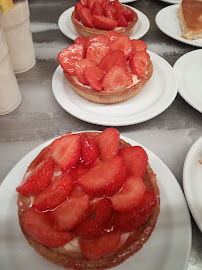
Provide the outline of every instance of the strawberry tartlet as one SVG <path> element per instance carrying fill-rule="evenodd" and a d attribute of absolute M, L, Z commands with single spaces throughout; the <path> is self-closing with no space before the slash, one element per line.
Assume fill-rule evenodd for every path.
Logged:
<path fill-rule="evenodd" d="M 76 3 L 75 8 L 72 14 L 71 19 L 74 26 L 79 36 L 88 38 L 97 35 L 101 35 L 111 30 L 130 36 L 138 19 L 136 12 L 129 7 L 123 5 L 117 0 L 109 1 L 111 0 L 82 0 Z"/>
<path fill-rule="evenodd" d="M 148 162 L 148 155 L 141 146 L 132 146 L 121 139 L 117 130 L 113 128 L 108 128 L 101 132 L 86 132 L 73 134 L 69 133 L 55 140 L 48 146 L 42 150 L 29 166 L 23 180 L 17 188 L 18 196 L 18 213 L 21 230 L 31 246 L 42 256 L 49 261 L 64 268 L 85 269 L 107 269 L 120 264 L 140 250 L 153 232 L 160 210 L 160 197 L 155 175 Z"/>
<path fill-rule="evenodd" d="M 109 104 L 118 103 L 130 99 L 139 93 L 152 76 L 153 72 L 153 66 L 148 53 L 146 44 L 141 40 L 130 39 L 128 36 L 119 34 L 119 33 L 111 31 L 104 35 L 94 36 L 88 39 L 89 38 L 80 37 L 76 38 L 75 43 L 61 51 L 58 55 L 58 60 L 64 72 L 64 74 L 74 90 L 82 97 L 91 102 Z"/>

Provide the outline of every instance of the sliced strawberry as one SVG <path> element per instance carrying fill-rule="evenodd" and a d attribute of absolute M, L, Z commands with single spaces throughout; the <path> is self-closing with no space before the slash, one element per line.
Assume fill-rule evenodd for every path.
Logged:
<path fill-rule="evenodd" d="M 113 158 L 117 156 L 119 151 L 119 138 L 120 136 L 118 130 L 114 128 L 107 128 L 99 134 L 94 137 L 94 141 L 95 141 L 99 149 L 101 158 L 104 159 L 104 160 Z"/>
<path fill-rule="evenodd" d="M 115 20 L 114 19 L 105 17 L 105 16 L 94 15 L 92 16 L 93 22 L 94 24 L 97 29 L 104 30 L 113 30 L 118 24 L 119 23 Z"/>
<path fill-rule="evenodd" d="M 87 6 L 88 2 L 88 0 L 80 0 L 80 2 L 85 8 Z"/>
<path fill-rule="evenodd" d="M 144 197 L 144 198 L 141 203 L 138 207 L 136 207 L 130 211 L 122 214 L 115 214 L 113 220 L 115 228 L 116 229 L 122 232 L 129 232 L 133 231 L 137 229 L 144 224 L 148 220 L 154 209 L 156 205 L 156 198 L 154 193 L 152 192 L 146 191 Z"/>
<path fill-rule="evenodd" d="M 97 238 L 87 239 L 80 239 L 79 244 L 80 242 L 80 247 L 84 256 L 89 260 L 95 260 L 100 258 L 104 255 L 115 250 L 118 245 L 120 241 L 121 233 L 119 232 L 114 232 L 109 232 L 104 234 Z"/>
<path fill-rule="evenodd" d="M 73 183 L 71 175 L 67 173 L 62 174 L 62 173 L 58 176 L 54 177 L 53 181 L 41 192 L 36 196 L 34 200 L 33 207 L 40 211 L 44 211 L 49 209 L 53 209 L 66 200 L 67 196 L 69 195 L 72 190 L 73 186 Z"/>
<path fill-rule="evenodd" d="M 98 0 L 88 0 L 88 1 L 87 5 L 88 9 L 92 10 L 92 9 L 94 5 L 97 1 Z"/>
<path fill-rule="evenodd" d="M 93 43 L 90 43 L 88 47 L 87 46 L 86 58 L 92 60 L 96 62 L 97 64 L 98 65 L 104 56 L 110 53 L 111 49 L 110 49 L 109 45 L 103 43 L 97 42 Z"/>
<path fill-rule="evenodd" d="M 95 206 L 95 208 L 92 212 L 91 211 L 89 216 L 85 218 L 83 222 L 77 226 L 75 230 L 76 234 L 82 237 L 83 238 L 91 238 L 95 237 L 100 236 L 103 231 L 105 227 L 105 226 L 111 217 L 112 210 L 111 203 L 110 199 L 106 198 L 104 198 L 99 200 Z"/>
<path fill-rule="evenodd" d="M 120 65 L 114 65 L 107 71 L 103 78 L 102 83 L 102 88 L 107 91 L 117 91 L 121 89 L 129 86 L 132 85 L 133 81 L 131 76 L 127 69 L 124 67 Z"/>
<path fill-rule="evenodd" d="M 21 184 L 16 188 L 16 191 L 23 195 L 34 195 L 38 193 L 46 187 L 50 182 L 53 176 L 54 169 L 55 163 L 51 157 L 49 157 L 41 162 L 33 171 L 28 171 L 30 172 L 26 173 Z"/>
<path fill-rule="evenodd" d="M 85 76 L 84 73 L 85 69 L 89 67 L 96 67 L 96 65 L 97 65 L 95 61 L 88 59 L 84 59 L 80 60 L 75 63 L 75 67 L 76 75 L 78 79 L 78 81 L 84 85 L 88 85 L 88 81 L 87 81 Z"/>
<path fill-rule="evenodd" d="M 84 46 L 84 48 L 86 48 L 88 43 L 88 38 L 82 37 L 77 37 L 75 40 L 75 44 L 80 44 Z"/>
<path fill-rule="evenodd" d="M 147 50 L 147 46 L 145 42 L 141 40 L 137 40 L 133 39 L 131 41 L 133 49 L 133 53 L 139 51 L 145 51 Z"/>
<path fill-rule="evenodd" d="M 146 188 L 143 181 L 141 177 L 128 176 L 130 177 L 127 177 L 123 185 L 122 189 L 111 198 L 113 209 L 118 212 L 123 213 L 129 211 L 140 204 L 144 197 L 144 194 L 146 190 Z"/>
<path fill-rule="evenodd" d="M 85 47 L 80 44 L 74 44 L 61 51 L 58 55 L 58 60 L 61 66 L 66 72 L 72 76 L 74 76 L 76 75 L 74 67 L 75 67 L 75 62 L 84 58 L 85 54 Z"/>
<path fill-rule="evenodd" d="M 101 91 L 102 89 L 102 84 L 101 86 L 102 79 L 105 73 L 103 70 L 98 67 L 88 67 L 90 68 L 86 68 L 84 72 L 85 77 L 88 83 L 93 89 L 97 91 Z"/>
<path fill-rule="evenodd" d="M 99 43 L 108 45 L 109 44 L 109 40 L 108 37 L 107 37 L 103 35 L 96 35 L 94 36 L 89 38 L 88 43 L 89 47 L 91 45 L 89 44 L 95 43 Z"/>
<path fill-rule="evenodd" d="M 91 10 L 89 8 L 85 7 L 84 7 L 80 9 L 80 13 L 79 13 L 81 20 L 81 21 L 83 24 L 85 26 L 89 28 L 94 28 L 94 25 L 91 14 Z"/>
<path fill-rule="evenodd" d="M 80 145 L 81 147 L 80 136 L 77 134 L 68 134 L 64 136 L 63 136 L 58 139 L 54 140 L 49 147 L 52 154 L 52 157 L 60 168 L 65 171 L 69 170 L 70 169 L 76 164 L 80 157 Z"/>
<path fill-rule="evenodd" d="M 96 144 L 93 140 L 89 135 L 84 133 L 84 134 L 81 135 L 81 152 L 82 166 L 85 167 L 90 167 L 95 161 L 98 158 L 99 154 L 99 150 Z"/>
<path fill-rule="evenodd" d="M 112 51 L 119 50 L 123 51 L 124 52 L 127 59 L 129 59 L 132 53 L 132 46 L 131 41 L 129 37 L 124 35 L 125 36 L 121 36 L 118 38 L 113 42 L 112 42 L 110 46 Z"/>
<path fill-rule="evenodd" d="M 117 32 L 113 31 L 110 31 L 105 34 L 105 35 L 112 43 L 114 41 L 121 36 L 121 34 Z"/>
<path fill-rule="evenodd" d="M 138 51 L 133 54 L 129 62 L 129 65 L 132 73 L 136 75 L 141 78 L 144 77 L 145 77 L 147 68 L 150 60 L 150 58 L 149 54 L 145 51 Z"/>
<path fill-rule="evenodd" d="M 99 4 L 100 3 L 103 8 L 108 5 L 109 5 L 110 1 L 111 0 L 98 0 Z"/>
<path fill-rule="evenodd" d="M 120 0 L 114 0 L 110 3 L 116 8 L 117 11 L 121 11 L 125 10 L 125 7 L 118 1 Z"/>
<path fill-rule="evenodd" d="M 59 232 L 55 230 L 54 229 L 50 220 L 48 213 L 40 212 L 38 212 L 32 208 L 31 208 L 24 214 L 23 219 L 23 223 L 25 231 L 35 240 L 41 244 L 47 247 L 56 247 L 65 245 L 67 243 L 72 240 L 75 236 L 73 233 L 67 232 Z"/>
<path fill-rule="evenodd" d="M 133 21 L 134 19 L 134 13 L 136 13 L 132 10 L 126 10 L 122 11 L 122 14 L 125 18 L 127 22 Z"/>
<path fill-rule="evenodd" d="M 81 21 L 80 14 L 80 9 L 84 7 L 83 6 L 80 2 L 77 2 L 75 5 L 75 16 L 76 20 Z"/>
<path fill-rule="evenodd" d="M 28 168 L 28 171 L 32 171 L 35 170 L 38 165 L 43 161 L 49 157 L 50 157 L 51 154 L 48 147 L 43 148 L 42 150 L 37 156 L 31 163 Z"/>
<path fill-rule="evenodd" d="M 102 69 L 106 71 L 108 71 L 109 68 L 115 65 L 120 65 L 126 68 L 127 68 L 127 61 L 125 55 L 122 51 L 120 51 L 116 50 L 118 51 L 113 51 L 109 54 L 104 57 L 103 58 L 98 66 Z"/>
<path fill-rule="evenodd" d="M 128 25 L 128 23 L 126 19 L 122 13 L 121 10 L 119 13 L 118 11 L 115 15 L 115 19 L 117 20 L 118 24 L 117 26 L 120 27 L 127 27 Z"/>
<path fill-rule="evenodd" d="M 94 4 L 91 11 L 91 15 L 93 16 L 94 15 L 98 15 L 102 16 L 103 14 L 103 9 L 100 3 L 98 2 L 94 3 Z"/>
<path fill-rule="evenodd" d="M 103 13 L 105 17 L 111 18 L 114 19 L 115 17 L 115 13 L 117 12 L 116 8 L 113 4 L 109 3 L 108 6 L 107 4 L 103 10 Z"/>
<path fill-rule="evenodd" d="M 70 230 L 83 221 L 83 220 L 86 216 L 89 206 L 89 199 L 88 195 L 84 193 L 84 192 L 77 188 L 75 188 L 70 195 L 68 199 L 58 206 L 54 211 L 50 212 L 53 220 L 54 220 L 54 228 L 59 231 L 66 231 Z"/>
<path fill-rule="evenodd" d="M 147 165 L 148 163 L 148 158 L 147 154 L 143 148 L 139 146 L 135 146 L 131 147 L 120 149 L 119 154 L 123 159 L 125 163 L 128 175 L 131 175 L 143 178 L 145 174 Z"/>
<path fill-rule="evenodd" d="M 89 194 L 111 194 L 118 190 L 122 185 L 125 179 L 125 165 L 122 159 L 118 156 L 107 161 L 103 161 L 98 164 L 94 163 L 92 167 L 85 173 L 78 177 L 77 183 L 79 184 L 81 188 Z"/>

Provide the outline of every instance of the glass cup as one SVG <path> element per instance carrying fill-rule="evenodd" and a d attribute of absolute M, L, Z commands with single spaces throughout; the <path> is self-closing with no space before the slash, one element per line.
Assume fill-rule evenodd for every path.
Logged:
<path fill-rule="evenodd" d="M 2 26 L 6 39 L 9 53 L 14 70 L 15 73 L 21 73 L 26 71 L 30 69 L 34 66 L 36 62 L 31 30 L 30 29 L 30 23 L 29 16 L 30 16 L 28 3 L 27 0 L 19 1 L 14 0 L 13 8 L 8 12 L 4 12 L 0 18 L 0 23 Z"/>
<path fill-rule="evenodd" d="M 16 79 L 11 61 L 8 52 L 7 44 L 5 38 L 5 37 L 2 29 L 0 25 L 0 115 L 3 115 L 8 113 L 16 109 L 19 105 L 21 101 L 21 93 Z"/>

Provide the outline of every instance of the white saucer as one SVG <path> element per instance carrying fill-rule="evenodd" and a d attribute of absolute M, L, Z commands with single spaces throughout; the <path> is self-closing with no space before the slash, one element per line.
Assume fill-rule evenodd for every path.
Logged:
<path fill-rule="evenodd" d="M 78 95 L 72 88 L 63 73 L 63 69 L 59 66 L 53 75 L 52 84 L 53 93 L 57 101 L 64 110 L 76 117 L 87 122 L 97 124 L 109 126 L 125 126 L 140 123 L 153 118 L 161 113 L 169 107 L 177 95 L 177 81 L 173 69 L 168 62 L 161 57 L 154 53 L 149 52 L 154 69 L 152 77 L 139 94 L 132 98 L 124 102 L 110 105 L 93 103 L 86 100 Z"/>
<path fill-rule="evenodd" d="M 184 163 L 183 174 L 183 185 L 186 198 L 191 212 L 198 226 L 202 233 L 202 198 L 201 194 L 202 188 L 202 164 L 199 163 L 199 160 L 202 160 L 202 137 L 200 137 L 191 147 L 187 155 Z"/>
<path fill-rule="evenodd" d="M 182 32 L 180 27 L 179 20 L 177 16 L 177 12 L 179 7 L 179 5 L 171 5 L 164 8 L 157 13 L 155 20 L 158 27 L 161 31 L 170 37 L 181 42 L 191 45 L 199 47 L 202 47 L 202 39 L 194 40 L 189 40 L 182 37 Z"/>
<path fill-rule="evenodd" d="M 161 1 L 172 4 L 180 4 L 181 2 L 181 0 L 159 0 Z"/>
<path fill-rule="evenodd" d="M 113 268 L 115 270 L 132 270 L 136 269 L 147 270 L 169 270 L 173 269 L 180 270 L 185 270 L 187 265 L 191 246 L 191 225 L 189 211 L 182 191 L 176 179 L 166 165 L 154 154 L 145 148 L 149 158 L 149 162 L 152 168 L 157 175 L 157 180 L 160 191 L 160 214 L 152 235 L 140 251 L 118 266 Z M 45 146 L 49 145 L 53 141 L 51 140 L 37 147 L 20 160 L 7 176 L 0 187 L 0 211 L 1 215 L 0 230 L 0 258 L 2 270 L 9 270 L 13 269 L 18 270 L 26 269 L 33 270 L 55 270 L 57 267 L 39 256 L 28 243 L 21 231 L 18 220 L 17 207 L 17 199 L 16 186 L 18 186 L 27 168 L 31 162 Z M 132 145 L 140 145 L 132 140 L 121 136 L 121 138 Z"/>
<path fill-rule="evenodd" d="M 74 40 L 79 36 L 74 27 L 71 20 L 71 15 L 74 10 L 74 7 L 72 7 L 63 12 L 59 18 L 58 23 L 59 28 L 64 35 L 73 40 Z M 136 9 L 132 7 L 129 8 L 133 9 L 136 12 L 138 16 L 138 20 L 130 37 L 132 39 L 139 39 L 145 35 L 149 29 L 150 27 L 150 23 L 147 17 L 143 13 Z"/>
<path fill-rule="evenodd" d="M 198 49 L 190 52 L 184 55 L 178 59 L 174 65 L 174 70 L 176 74 L 178 82 L 179 90 L 180 95 L 184 98 L 184 100 L 197 110 L 202 113 L 202 49 Z"/>

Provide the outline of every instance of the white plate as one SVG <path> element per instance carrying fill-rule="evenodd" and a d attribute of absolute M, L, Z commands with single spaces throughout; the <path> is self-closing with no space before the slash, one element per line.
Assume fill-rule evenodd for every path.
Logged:
<path fill-rule="evenodd" d="M 128 3 L 133 2 L 138 0 L 121 0 L 118 2 L 123 3 Z"/>
<path fill-rule="evenodd" d="M 149 158 L 149 162 L 154 171 L 157 175 L 157 180 L 160 191 L 161 206 L 160 214 L 154 231 L 149 239 L 140 251 L 118 267 L 112 268 L 118 270 L 133 270 L 134 268 L 144 270 L 169 270 L 174 269 L 181 270 L 185 270 L 186 268 L 191 246 L 191 226 L 189 212 L 181 189 L 176 179 L 166 165 L 156 156 L 151 152 L 145 148 Z M 0 211 L 1 215 L 0 230 L 0 253 L 1 269 L 5 270 L 9 270 L 13 269 L 18 270 L 24 269 L 35 270 L 53 270 L 57 268 L 35 253 L 33 249 L 28 244 L 26 240 L 22 235 L 18 221 L 16 199 L 17 195 L 15 189 L 19 184 L 27 168 L 31 162 L 45 146 L 49 145 L 53 141 L 51 140 L 34 149 L 21 160 L 17 164 L 10 172 L 5 179 L 0 188 Z M 120 137 L 132 145 L 140 145 L 134 141 L 122 136 Z"/>
<path fill-rule="evenodd" d="M 202 164 L 199 163 L 199 160 L 202 160 L 202 137 L 200 137 L 192 146 L 189 151 L 187 155 L 184 163 L 183 174 L 183 185 L 186 198 L 191 212 L 198 226 L 202 233 L 202 198 L 201 194 L 202 186 Z"/>
<path fill-rule="evenodd" d="M 169 63 L 155 53 L 149 52 L 154 69 L 152 77 L 139 94 L 132 98 L 124 102 L 110 105 L 93 103 L 86 100 L 78 95 L 73 89 L 65 77 L 64 77 L 62 68 L 59 66 L 56 70 L 53 76 L 52 85 L 53 93 L 56 99 L 61 106 L 61 107 L 74 116 L 87 122 L 97 124 L 109 126 L 123 126 L 135 124 L 148 120 L 158 115 L 168 108 L 176 97 L 177 91 L 177 81 L 173 69 Z"/>
<path fill-rule="evenodd" d="M 171 5 L 164 8 L 157 13 L 155 20 L 158 27 L 162 32 L 174 39 L 187 44 L 199 47 L 202 47 L 202 39 L 194 40 L 189 40 L 182 37 L 182 32 L 180 27 L 179 20 L 177 16 L 177 11 L 179 7 L 179 5 Z"/>
<path fill-rule="evenodd" d="M 174 71 L 175 71 L 178 82 L 179 91 L 180 95 L 184 98 L 184 100 L 197 110 L 202 113 L 202 49 L 198 49 L 200 50 L 195 50 L 188 53 L 179 58 L 174 65 Z"/>
<path fill-rule="evenodd" d="M 181 2 L 181 0 L 159 0 L 161 1 L 172 4 L 180 4 Z"/>
<path fill-rule="evenodd" d="M 71 15 L 74 10 L 74 7 L 72 7 L 63 12 L 59 18 L 58 23 L 59 28 L 64 35 L 73 40 L 74 40 L 79 36 L 75 29 L 73 24 L 71 20 Z M 150 23 L 147 17 L 143 13 L 136 9 L 132 7 L 129 8 L 133 9 L 136 12 L 138 16 L 138 20 L 135 26 L 131 35 L 130 36 L 131 39 L 139 39 L 145 35 L 149 29 L 150 25 Z"/>

